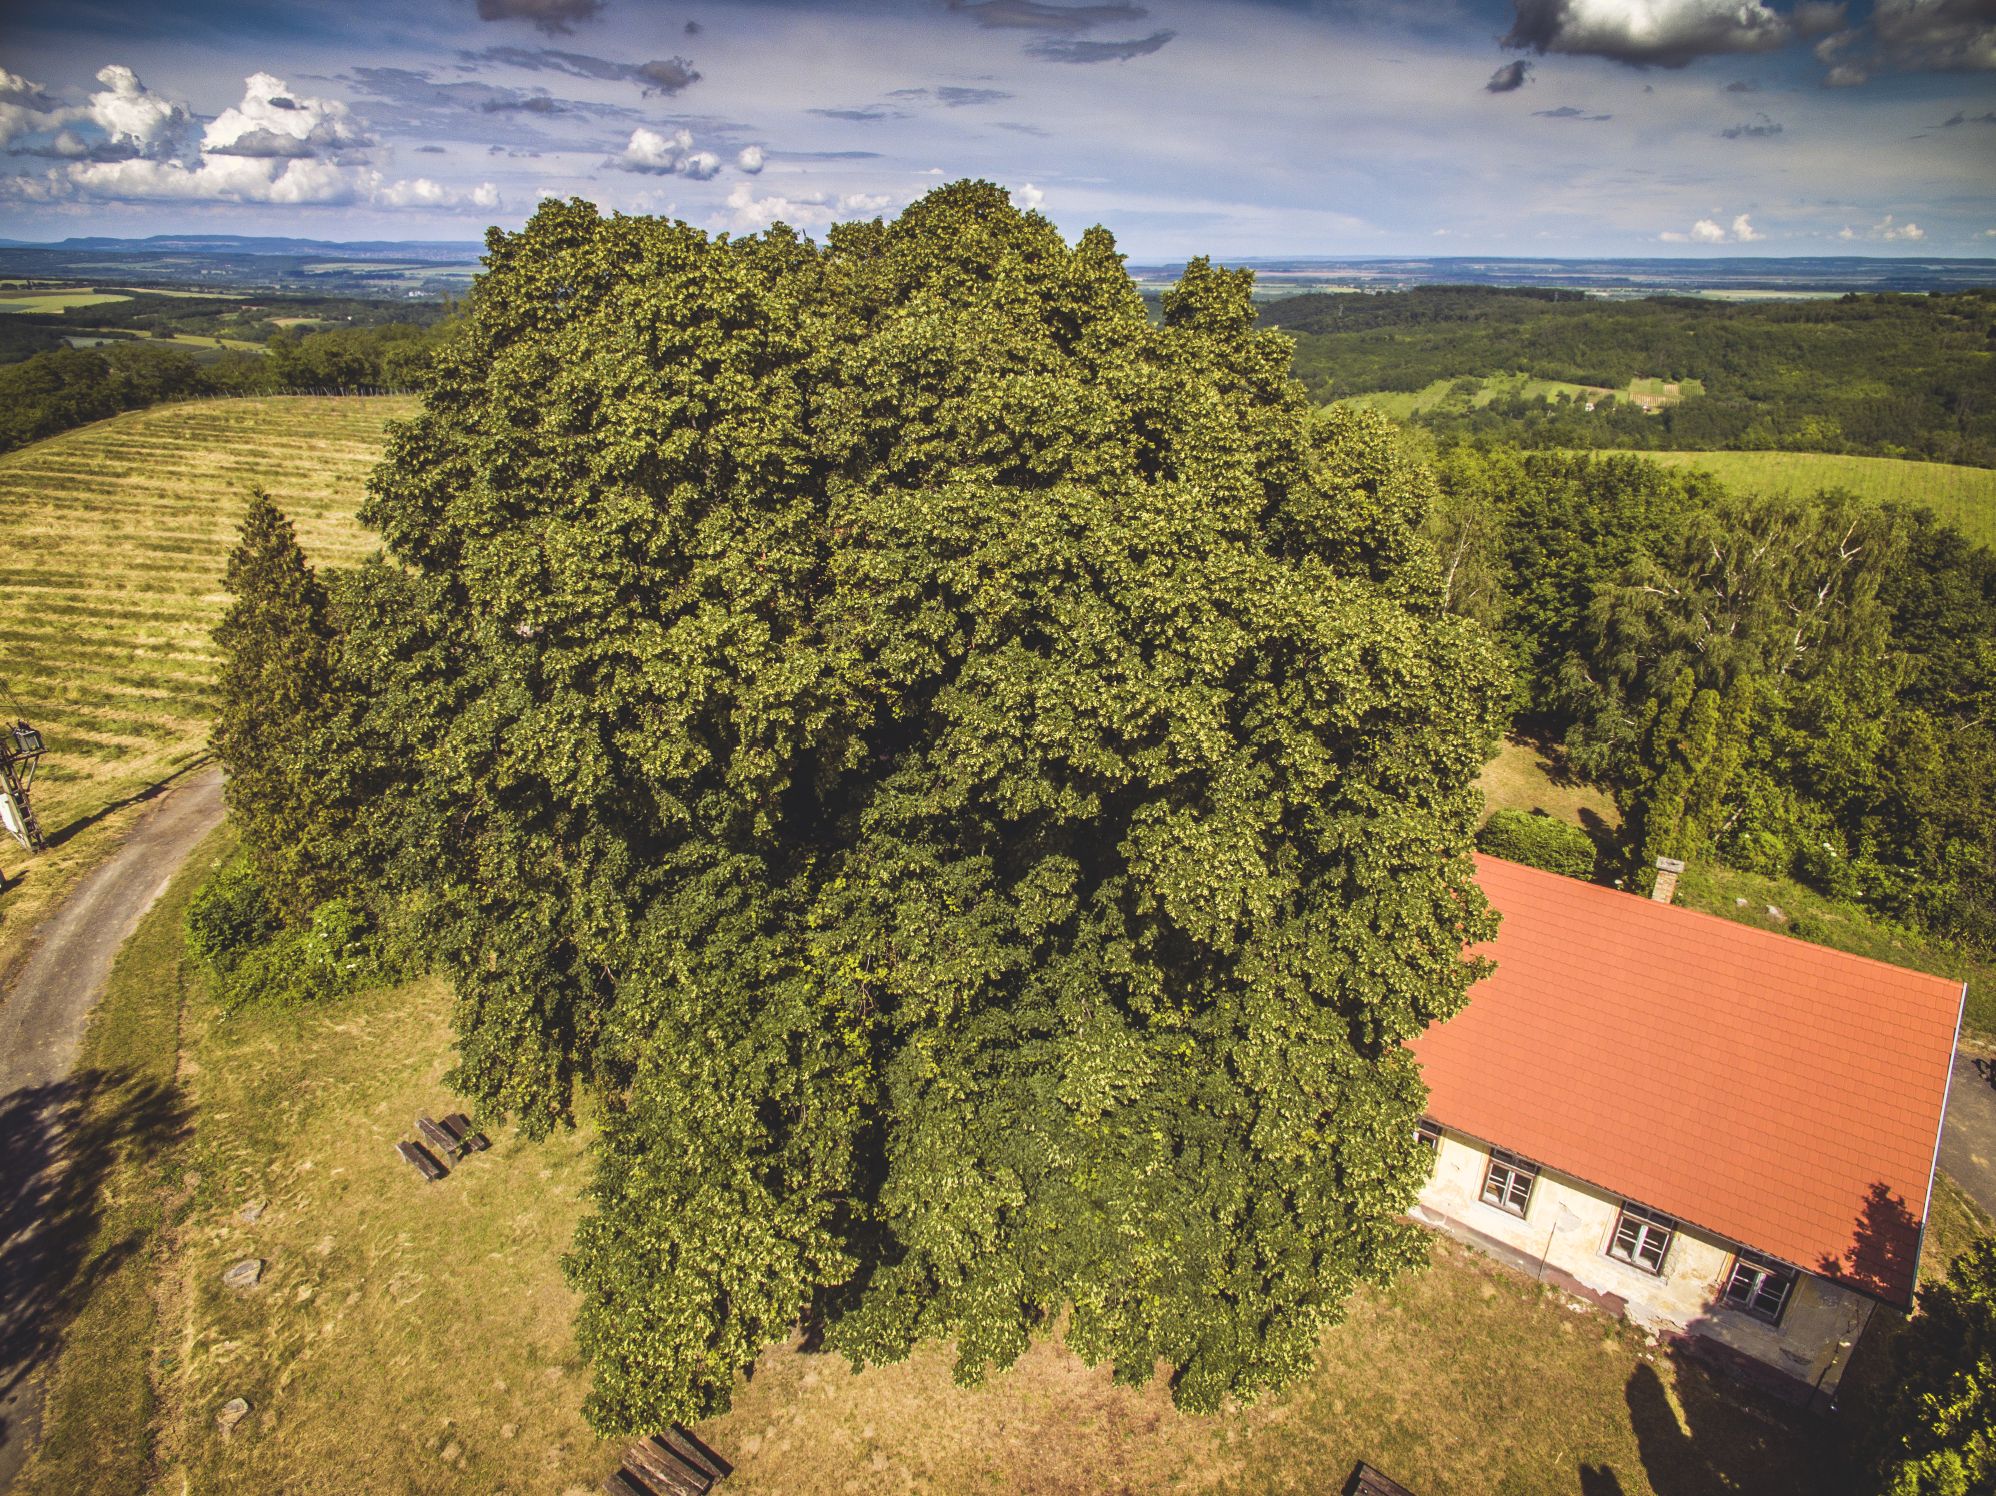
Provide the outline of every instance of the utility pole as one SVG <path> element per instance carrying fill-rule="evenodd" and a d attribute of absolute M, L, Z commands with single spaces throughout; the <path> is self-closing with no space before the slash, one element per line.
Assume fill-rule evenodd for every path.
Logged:
<path fill-rule="evenodd" d="M 29 852 L 45 850 L 46 841 L 30 803 L 30 788 L 45 747 L 42 735 L 24 720 L 17 720 L 12 729 L 0 729 L 0 826 Z"/>

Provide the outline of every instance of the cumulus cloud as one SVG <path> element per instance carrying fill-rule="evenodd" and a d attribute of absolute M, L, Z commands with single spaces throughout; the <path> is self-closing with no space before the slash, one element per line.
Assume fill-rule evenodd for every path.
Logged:
<path fill-rule="evenodd" d="M 293 96 L 282 79 L 260 71 L 245 80 L 244 100 L 221 113 L 203 132 L 201 148 L 204 153 L 275 159 L 304 159 L 332 152 L 357 150 L 373 145 L 341 101 Z"/>
<path fill-rule="evenodd" d="M 20 139 L 39 132 L 58 128 L 63 121 L 75 115 L 78 111 L 63 109 L 40 85 L 0 68 L 0 148 Z"/>
<path fill-rule="evenodd" d="M 1804 6 L 1785 16 L 1758 0 L 1515 0 L 1514 24 L 1502 44 L 1535 52 L 1598 56 L 1636 67 L 1681 68 L 1705 56 L 1770 51 L 1786 45 L 1806 27 L 1812 32 L 1825 24 L 1824 7 Z"/>
<path fill-rule="evenodd" d="M 757 197 L 749 183 L 737 183 L 730 191 L 724 207 L 724 225 L 735 232 L 755 232 L 780 221 L 794 228 L 810 228 L 875 214 L 894 200 L 887 195 L 877 194 L 810 195 L 796 198 L 779 195 Z"/>
<path fill-rule="evenodd" d="M 476 0 L 479 17 L 485 21 L 526 20 L 547 35 L 571 34 L 575 25 L 595 18 L 602 10 L 602 0 Z"/>
<path fill-rule="evenodd" d="M 1883 59 L 1900 70 L 1964 71 L 1996 71 L 1996 5 L 1987 0 L 1876 0 L 1870 22 Z"/>
<path fill-rule="evenodd" d="M 135 157 L 154 162 L 184 160 L 193 157 L 198 139 L 194 117 L 186 105 L 149 90 L 130 67 L 111 64 L 95 74 L 104 89 L 89 96 L 86 114 L 105 134 L 109 146 Z"/>
<path fill-rule="evenodd" d="M 1751 224 L 1749 214 L 1742 213 L 1736 216 L 1729 227 L 1713 219 L 1699 219 L 1688 232 L 1666 231 L 1659 236 L 1664 242 L 1708 244 L 1749 243 L 1762 240 L 1765 236 Z"/>
<path fill-rule="evenodd" d="M 1484 91 L 1492 93 L 1504 93 L 1518 90 L 1528 83 L 1531 65 L 1529 61 L 1519 59 L 1498 67 L 1492 74 L 1484 86 Z"/>
<path fill-rule="evenodd" d="M 1838 238 L 1843 240 L 1870 239 L 1892 242 L 1918 242 L 1926 237 L 1925 230 L 1914 222 L 1899 223 L 1894 214 L 1886 214 L 1881 220 L 1863 231 L 1846 226 L 1839 231 Z"/>
<path fill-rule="evenodd" d="M 356 204 L 497 208 L 500 199 L 491 183 L 466 191 L 443 187 L 425 178 L 392 182 L 367 165 L 360 152 L 371 144 L 341 102 L 295 96 L 280 78 L 261 72 L 246 78 L 243 98 L 202 129 L 186 104 L 149 90 L 130 68 L 113 64 L 96 75 L 104 87 L 73 115 L 95 138 L 65 129 L 44 152 L 68 163 L 36 177 L 15 177 L 0 183 L 7 195 L 39 201 L 96 200 L 256 203 L 295 206 Z"/>
<path fill-rule="evenodd" d="M 737 168 L 745 174 L 754 175 L 762 171 L 766 162 L 766 153 L 763 146 L 752 144 L 742 148 L 736 155 L 735 162 Z"/>
<path fill-rule="evenodd" d="M 641 127 L 633 131 L 622 154 L 613 163 L 621 169 L 638 173 L 663 175 L 676 173 L 680 168 L 682 157 L 692 150 L 693 141 L 690 132 L 682 128 L 668 134 Z"/>
<path fill-rule="evenodd" d="M 1013 205 L 1023 211 L 1029 212 L 1036 211 L 1042 206 L 1045 196 L 1044 191 L 1028 181 L 1022 187 L 1010 190 L 1009 195 Z"/>
<path fill-rule="evenodd" d="M 1753 120 L 1741 122 L 1725 128 L 1719 132 L 1722 138 L 1735 140 L 1769 138 L 1783 133 L 1784 125 L 1774 121 L 1764 112 L 1756 115 Z"/>
<path fill-rule="evenodd" d="M 721 170 L 721 159 L 711 151 L 697 150 L 688 153 L 679 160 L 679 173 L 694 180 L 710 180 Z"/>

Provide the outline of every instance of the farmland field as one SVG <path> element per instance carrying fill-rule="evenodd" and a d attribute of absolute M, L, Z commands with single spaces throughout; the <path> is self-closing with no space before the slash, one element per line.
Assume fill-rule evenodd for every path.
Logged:
<path fill-rule="evenodd" d="M 54 291 L 30 290 L 15 292 L 0 298 L 0 314 L 25 313 L 58 313 L 73 308 L 127 301 L 130 297 L 116 293 L 98 292 L 86 288 Z"/>
<path fill-rule="evenodd" d="M 1701 381 L 1666 382 L 1660 379 L 1639 379 L 1620 390 L 1516 374 L 1439 379 L 1416 391 L 1385 391 L 1356 395 L 1346 402 L 1374 409 L 1397 421 L 1409 421 L 1416 413 L 1443 407 L 1459 410 L 1479 409 L 1501 398 L 1521 397 L 1551 401 L 1562 395 L 1579 402 L 1610 397 L 1655 408 L 1669 404 L 1680 398 L 1704 393 Z"/>
<path fill-rule="evenodd" d="M 1996 470 L 1889 458 L 1775 451 L 1646 451 L 1633 453 L 1664 465 L 1698 468 L 1709 472 L 1732 489 L 1796 496 L 1838 487 L 1877 501 L 1928 507 L 1982 544 L 1996 544 Z"/>
<path fill-rule="evenodd" d="M 10 697 L 0 707 L 41 727 L 50 745 L 34 800 L 41 824 L 56 846 L 35 860 L 34 876 L 7 898 L 0 964 L 14 938 L 75 870 L 80 856 L 69 837 L 194 761 L 203 751 L 213 704 L 211 629 L 225 601 L 220 577 L 244 497 L 261 484 L 297 522 L 303 544 L 316 562 L 350 563 L 371 548 L 354 516 L 389 420 L 415 410 L 408 397 L 275 397 L 160 406 L 86 426 L 0 457 L 0 504 L 12 519 L 12 544 L 0 566 L 0 676 Z M 13 873 L 24 861 L 11 842 L 0 848 L 0 866 Z"/>

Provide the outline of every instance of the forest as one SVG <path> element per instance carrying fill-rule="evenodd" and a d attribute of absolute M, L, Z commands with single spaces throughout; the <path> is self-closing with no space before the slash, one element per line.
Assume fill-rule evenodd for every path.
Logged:
<path fill-rule="evenodd" d="M 1823 300 L 1736 303 L 1680 297 L 1609 301 L 1550 289 L 1443 286 L 1380 294 L 1316 294 L 1275 301 L 1262 308 L 1262 320 L 1296 338 L 1296 375 L 1323 401 L 1385 391 L 1413 392 L 1442 381 L 1517 373 L 1603 390 L 1593 401 L 1513 396 L 1484 403 L 1444 402 L 1414 418 L 1443 439 L 1554 448 L 1786 449 L 1915 458 L 1984 466 L 1996 465 L 1996 292 L 1853 295 Z M 1702 390 L 1650 414 L 1615 394 L 1639 379 L 1700 382 Z"/>
<path fill-rule="evenodd" d="M 1656 857 L 1713 858 L 1749 871 L 1783 875 L 1982 953 L 1996 947 L 1996 556 L 1920 509 L 1876 505 L 1831 492 L 1805 502 L 1729 492 L 1697 473 L 1669 471 L 1641 459 L 1456 446 L 1441 454 L 1440 500 L 1429 522 L 1446 563 L 1447 606 L 1489 626 L 1513 663 L 1513 729 L 1562 746 L 1573 771 L 1614 793 L 1627 833 L 1590 868 L 1546 860 L 1564 871 L 1616 876 L 1645 887 Z"/>

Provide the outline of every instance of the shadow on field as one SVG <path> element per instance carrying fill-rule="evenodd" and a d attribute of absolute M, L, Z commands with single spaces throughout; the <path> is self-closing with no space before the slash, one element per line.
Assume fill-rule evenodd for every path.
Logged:
<path fill-rule="evenodd" d="M 172 1089 L 116 1072 L 85 1070 L 59 1083 L 17 1090 L 0 1099 L 0 1407 L 10 1406 L 25 1381 L 49 1360 L 64 1328 L 102 1280 L 138 1248 L 137 1234 L 90 1253 L 105 1176 L 123 1155 L 159 1151 L 181 1136 L 189 1123 L 186 1108 Z M 0 1447 L 33 1430 L 9 1428 L 0 1420 Z"/>
<path fill-rule="evenodd" d="M 62 845 L 90 827 L 131 806 L 154 799 L 184 779 L 209 765 L 211 759 L 204 754 L 171 774 L 88 814 L 74 819 L 47 836 L 47 847 L 52 850 Z"/>

